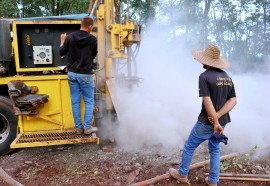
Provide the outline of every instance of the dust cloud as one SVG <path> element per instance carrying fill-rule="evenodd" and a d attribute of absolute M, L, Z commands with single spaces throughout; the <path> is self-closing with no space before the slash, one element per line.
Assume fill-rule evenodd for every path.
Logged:
<path fill-rule="evenodd" d="M 237 75 L 233 75 L 234 83 L 236 87 L 238 103 L 235 108 L 231 113 L 232 120 L 231 124 L 227 125 L 226 132 L 229 137 L 229 146 L 235 150 L 241 149 L 242 150 L 251 149 L 257 145 L 261 149 L 269 146 L 270 138 L 270 108 L 269 110 L 270 98 L 269 96 L 270 88 L 269 84 L 270 80 L 270 73 L 264 75 L 255 73 L 249 73 L 247 74 Z"/>
<path fill-rule="evenodd" d="M 143 38 L 139 54 L 137 58 L 138 74 L 143 80 L 138 86 L 134 86 L 132 91 L 119 88 L 117 91 L 118 111 L 117 111 L 120 123 L 116 136 L 119 145 L 128 150 L 140 149 L 142 147 L 147 147 L 158 146 L 162 149 L 173 148 L 183 148 L 183 144 L 196 121 L 201 108 L 201 99 L 198 94 L 198 77 L 204 70 L 201 64 L 193 59 L 191 52 L 192 49 L 182 44 L 181 38 L 175 38 L 173 42 L 167 39 L 171 36 L 163 32 L 157 32 L 155 27 L 151 29 Z M 266 146 L 270 140 L 269 130 L 270 126 L 270 100 L 269 96 L 270 88 L 269 84 L 270 80 L 270 75 L 250 74 L 233 74 L 229 71 L 227 71 L 232 78 L 235 84 L 238 102 L 235 108 L 231 113 L 232 122 L 226 126 L 225 133 L 229 137 L 228 145 L 224 148 L 229 148 L 235 150 L 242 150 L 249 149 L 256 145 L 260 147 Z"/>

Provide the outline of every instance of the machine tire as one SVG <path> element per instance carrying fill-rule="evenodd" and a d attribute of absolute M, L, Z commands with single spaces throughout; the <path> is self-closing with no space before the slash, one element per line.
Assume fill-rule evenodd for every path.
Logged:
<path fill-rule="evenodd" d="M 0 96 L 0 155 L 2 155 L 10 153 L 12 150 L 10 149 L 10 145 L 16 137 L 17 136 L 17 132 L 18 120 L 14 113 L 12 109 L 12 105 L 10 101 L 7 97 L 3 96 Z"/>
<path fill-rule="evenodd" d="M 4 96 L 1 95 L 0 98 L 0 104 L 4 104 L 9 108 L 12 110 L 13 110 L 13 107 L 10 99 L 8 98 L 10 97 Z"/>

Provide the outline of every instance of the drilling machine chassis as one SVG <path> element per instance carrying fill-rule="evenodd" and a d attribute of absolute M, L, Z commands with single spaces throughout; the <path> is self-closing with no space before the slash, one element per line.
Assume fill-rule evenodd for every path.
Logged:
<path fill-rule="evenodd" d="M 79 29 L 82 18 L 89 14 L 78 14 L 74 15 L 25 18 L 8 20 L 0 20 L 0 136 L 0 155 L 7 154 L 13 149 L 20 148 L 69 144 L 93 142 L 99 143 L 101 139 L 98 134 L 86 135 L 77 135 L 75 131 L 66 68 L 67 62 L 64 56 L 59 56 L 60 36 L 61 33 L 70 33 Z M 96 10 L 95 17 L 95 24 L 91 34 L 96 35 L 98 42 L 98 55 L 96 61 L 98 68 L 93 75 L 95 80 L 95 106 L 92 124 L 97 126 L 100 122 L 107 128 L 112 129 L 111 122 L 115 116 L 115 102 L 112 98 L 114 93 L 114 83 L 118 76 L 116 68 L 118 61 L 125 61 L 127 64 L 127 77 L 123 78 L 137 80 L 136 76 L 131 75 L 131 56 L 133 56 L 131 47 L 135 44 L 139 45 L 140 39 L 140 27 L 134 24 L 131 19 L 126 19 L 124 24 L 116 23 L 114 16 L 116 8 L 112 0 L 96 1 L 92 8 Z M 81 99 L 82 115 L 84 112 L 84 103 Z"/>

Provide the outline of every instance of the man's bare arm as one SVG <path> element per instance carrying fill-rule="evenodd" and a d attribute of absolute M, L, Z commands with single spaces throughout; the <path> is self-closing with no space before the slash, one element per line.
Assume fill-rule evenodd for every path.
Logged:
<path fill-rule="evenodd" d="M 226 114 L 232 110 L 237 103 L 237 101 L 236 97 L 233 97 L 228 100 L 226 102 L 222 108 L 218 111 L 217 112 L 217 117 L 218 119 L 225 114 Z"/>
<path fill-rule="evenodd" d="M 61 34 L 60 37 L 60 47 L 62 47 L 67 36 L 67 34 L 65 33 L 63 34 Z"/>
<path fill-rule="evenodd" d="M 207 97 L 203 97 L 203 101 L 206 111 L 208 115 L 208 117 L 211 117 L 212 119 L 211 123 L 213 124 L 214 128 L 214 132 L 217 132 L 223 134 L 223 129 L 220 124 L 218 120 L 217 114 L 210 97 L 208 95 Z"/>

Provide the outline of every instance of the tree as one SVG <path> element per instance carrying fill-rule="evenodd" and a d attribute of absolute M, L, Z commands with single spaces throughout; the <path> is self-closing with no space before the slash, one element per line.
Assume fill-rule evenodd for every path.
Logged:
<path fill-rule="evenodd" d="M 3 0 L 1 1 L 0 2 L 0 17 L 9 18 L 13 18 L 18 17 L 19 13 L 19 10 L 17 6 L 17 1 L 15 0 Z"/>
<path fill-rule="evenodd" d="M 113 0 L 117 11 L 116 22 L 119 23 L 125 21 L 127 15 L 138 23 L 141 23 L 144 28 L 148 26 L 153 22 L 161 27 L 169 36 L 173 40 L 178 37 L 181 37 L 188 47 L 192 48 L 197 47 L 203 48 L 209 43 L 215 43 L 221 47 L 222 54 L 245 67 L 249 68 L 258 65 L 265 65 L 264 61 L 269 58 L 270 42 L 270 0 L 242 0 L 238 1 L 224 0 L 168 0 L 164 1 L 154 0 Z M 53 16 L 68 14 L 88 13 L 89 0 L 0 0 L 0 17 L 9 17 L 13 18 L 20 17 Z"/>
<path fill-rule="evenodd" d="M 155 18 L 156 13 L 155 9 L 159 2 L 158 0 L 144 0 L 146 1 L 135 0 L 131 1 L 127 0 L 121 0 L 122 6 L 123 7 L 122 12 L 122 17 L 124 17 L 128 14 L 131 18 L 135 20 L 136 22 L 143 23 L 146 25 L 151 23 Z"/>
<path fill-rule="evenodd" d="M 18 2 L 21 7 L 21 13 L 20 17 L 27 17 L 48 16 L 55 16 L 69 14 L 83 13 L 87 13 L 89 2 L 89 0 L 75 0 L 77 1 L 69 0 L 19 0 Z"/>
<path fill-rule="evenodd" d="M 260 24 L 262 29 L 262 33 L 261 42 L 263 43 L 261 51 L 264 56 L 266 57 L 267 53 L 268 54 L 270 47 L 269 48 L 270 42 L 270 30 L 269 26 L 270 20 L 270 10 L 269 12 L 270 6 L 270 1 L 268 0 L 257 0 L 255 1 L 256 9 L 256 15 L 258 16 L 259 24 Z"/>
<path fill-rule="evenodd" d="M 43 15 L 42 5 L 44 4 L 42 0 L 34 0 L 36 1 L 28 0 L 20 0 L 19 3 L 20 4 L 22 8 L 21 9 L 21 13 L 20 17 L 32 17 L 43 16 L 44 14 Z"/>

